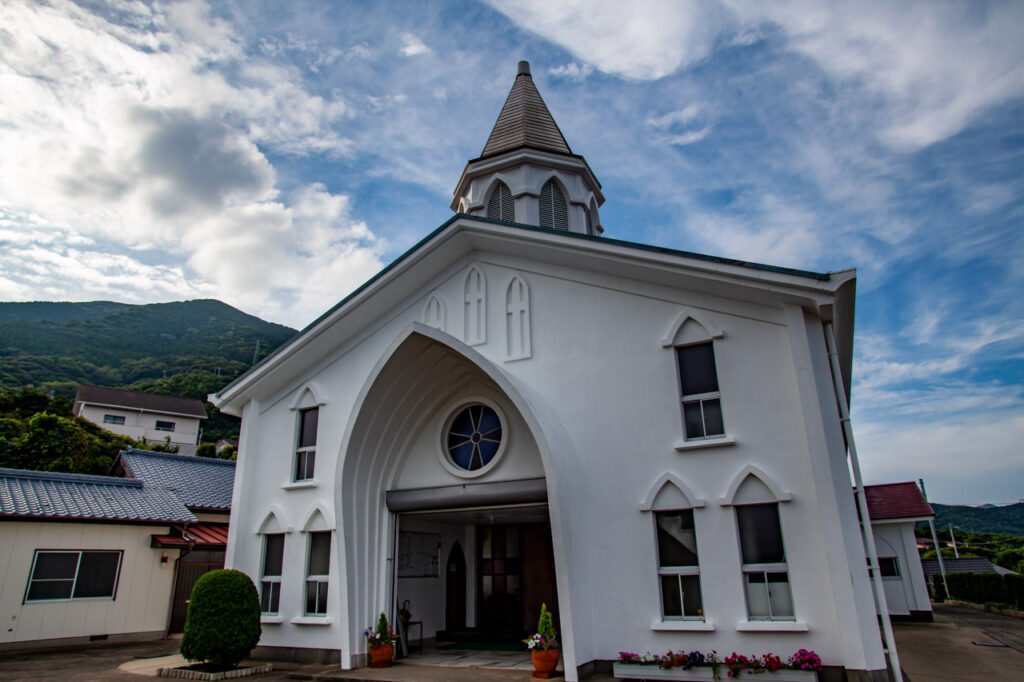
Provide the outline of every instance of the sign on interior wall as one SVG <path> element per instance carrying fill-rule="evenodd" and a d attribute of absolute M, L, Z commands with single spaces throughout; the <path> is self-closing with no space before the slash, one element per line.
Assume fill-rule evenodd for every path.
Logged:
<path fill-rule="evenodd" d="M 405 531 L 400 531 L 399 536 L 398 567 L 398 578 L 427 577 L 439 577 L 439 562 L 441 539 L 440 534 Z"/>

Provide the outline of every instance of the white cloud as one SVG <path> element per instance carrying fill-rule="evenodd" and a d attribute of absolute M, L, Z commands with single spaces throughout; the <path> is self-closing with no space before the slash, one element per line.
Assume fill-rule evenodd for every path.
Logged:
<path fill-rule="evenodd" d="M 399 53 L 407 57 L 422 55 L 431 51 L 416 35 L 407 32 L 401 35 L 402 46 Z"/>
<path fill-rule="evenodd" d="M 106 9 L 118 13 L 118 24 L 65 1 L 42 6 L 19 1 L 0 6 L 0 138 L 1 238 L 9 247 L 0 256 L 4 276 L 0 295 L 6 299 L 68 298 L 68 290 L 127 301 L 211 296 L 294 325 L 303 325 L 380 266 L 380 245 L 365 225 L 350 217 L 346 197 L 311 184 L 282 196 L 275 169 L 262 149 L 280 154 L 341 156 L 350 153 L 352 143 L 338 134 L 336 124 L 350 113 L 337 93 L 329 100 L 305 91 L 296 69 L 244 54 L 241 40 L 226 22 L 211 16 L 206 4 L 194 1 L 149 7 L 128 5 Z M 296 40 L 279 47 L 267 42 L 264 53 L 284 48 L 317 52 L 322 63 L 340 57 Z M 286 307 L 270 301 L 272 290 L 298 303 Z M 94 242 L 115 251 L 105 262 Z"/>
<path fill-rule="evenodd" d="M 562 78 L 577 82 L 582 82 L 593 72 L 594 68 L 589 64 L 580 64 L 576 62 L 571 63 L 555 67 L 548 69 L 548 74 L 556 78 Z"/>

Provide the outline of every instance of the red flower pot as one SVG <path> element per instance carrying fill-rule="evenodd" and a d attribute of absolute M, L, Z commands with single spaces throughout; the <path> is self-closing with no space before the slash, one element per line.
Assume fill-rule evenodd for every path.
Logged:
<path fill-rule="evenodd" d="M 371 661 L 370 668 L 383 668 L 391 666 L 394 653 L 394 645 L 390 643 L 369 648 Z"/>
<path fill-rule="evenodd" d="M 533 677 L 544 679 L 548 679 L 552 677 L 557 666 L 560 656 L 560 649 L 550 649 L 548 650 L 531 650 L 531 657 L 534 668 Z"/>

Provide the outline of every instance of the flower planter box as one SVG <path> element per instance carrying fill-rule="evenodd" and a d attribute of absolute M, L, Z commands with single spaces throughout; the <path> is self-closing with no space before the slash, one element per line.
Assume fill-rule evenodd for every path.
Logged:
<path fill-rule="evenodd" d="M 674 680 L 680 682 L 713 682 L 715 679 L 712 668 L 707 666 L 697 666 L 685 671 L 682 667 L 662 668 L 656 665 L 648 665 L 613 663 L 613 677 L 620 679 L 663 680 Z M 728 678 L 728 670 L 724 665 L 719 668 L 719 679 L 724 680 L 734 679 L 767 682 L 816 682 L 817 675 L 814 671 L 794 670 L 782 670 L 752 674 L 743 673 L 739 678 Z"/>

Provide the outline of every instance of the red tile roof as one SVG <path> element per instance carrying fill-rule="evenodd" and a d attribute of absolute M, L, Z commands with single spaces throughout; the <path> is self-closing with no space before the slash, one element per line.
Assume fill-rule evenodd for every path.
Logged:
<path fill-rule="evenodd" d="M 225 550 L 228 537 L 228 524 L 208 523 L 196 523 L 184 527 L 180 526 L 174 527 L 178 534 L 172 535 L 153 535 L 151 546 L 165 548 L 187 548 L 209 550 Z"/>
<path fill-rule="evenodd" d="M 934 516 L 935 513 L 928 503 L 915 482 L 903 482 L 865 486 L 865 495 L 871 520 L 885 520 L 901 518 L 912 518 Z"/>

